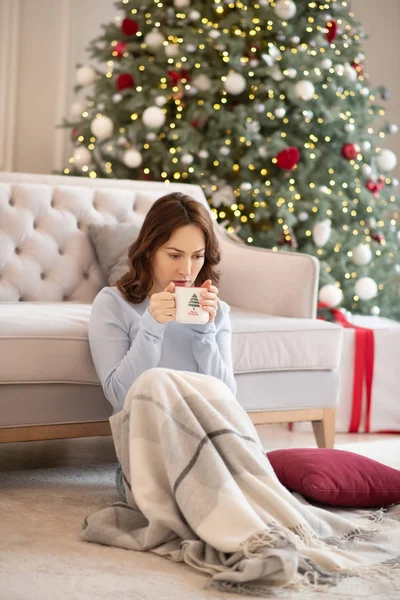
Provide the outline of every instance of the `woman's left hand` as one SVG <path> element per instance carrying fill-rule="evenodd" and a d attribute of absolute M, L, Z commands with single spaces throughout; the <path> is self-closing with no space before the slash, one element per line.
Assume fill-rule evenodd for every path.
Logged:
<path fill-rule="evenodd" d="M 200 300 L 202 308 L 209 312 L 209 318 L 208 323 L 213 322 L 215 319 L 218 308 L 218 304 L 217 300 L 219 291 L 217 287 L 212 285 L 212 280 L 207 280 L 199 287 L 205 288 L 205 290 L 201 292 L 201 300 Z"/>

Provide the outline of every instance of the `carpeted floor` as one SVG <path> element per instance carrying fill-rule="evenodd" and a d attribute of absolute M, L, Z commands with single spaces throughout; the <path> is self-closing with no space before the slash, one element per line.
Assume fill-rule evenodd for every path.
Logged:
<path fill-rule="evenodd" d="M 194 571 L 184 563 L 177 564 L 152 554 L 135 552 L 84 542 L 79 539 L 80 528 L 85 516 L 120 499 L 114 484 L 115 463 L 101 465 L 0 472 L 0 600 L 136 600 L 203 600 L 212 599 L 239 600 L 241 596 L 220 593 L 203 589 L 207 576 Z M 375 600 L 398 600 L 400 596 L 400 574 L 397 582 L 366 584 L 356 579 L 344 581 L 335 590 L 335 595 L 330 597 L 345 600 L 364 598 Z M 337 448 L 359 453 L 389 465 L 400 469 L 400 438 L 388 440 L 336 445 Z M 289 600 L 317 600 L 322 594 L 299 595 L 286 591 L 282 597 Z"/>

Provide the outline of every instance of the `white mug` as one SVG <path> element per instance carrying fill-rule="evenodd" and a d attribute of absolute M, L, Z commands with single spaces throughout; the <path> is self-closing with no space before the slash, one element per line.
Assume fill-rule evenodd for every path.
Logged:
<path fill-rule="evenodd" d="M 175 296 L 176 310 L 176 322 L 189 323 L 204 324 L 208 322 L 209 318 L 209 313 L 200 306 L 201 298 L 200 294 L 206 290 L 206 288 L 196 287 L 176 286 L 173 295 Z"/>

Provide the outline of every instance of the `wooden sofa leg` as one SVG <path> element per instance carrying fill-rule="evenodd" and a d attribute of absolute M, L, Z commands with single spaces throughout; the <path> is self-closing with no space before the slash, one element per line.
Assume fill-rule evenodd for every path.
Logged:
<path fill-rule="evenodd" d="M 312 421 L 313 431 L 319 448 L 334 448 L 335 426 L 336 412 L 336 408 L 324 408 L 323 411 L 323 416 L 321 421 Z"/>

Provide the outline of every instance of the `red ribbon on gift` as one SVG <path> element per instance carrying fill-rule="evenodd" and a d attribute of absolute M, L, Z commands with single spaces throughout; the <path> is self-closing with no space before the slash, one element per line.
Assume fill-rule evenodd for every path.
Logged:
<path fill-rule="evenodd" d="M 374 364 L 374 330 L 367 328 L 358 326 L 350 322 L 340 310 L 330 307 L 324 303 L 318 302 L 318 308 L 326 308 L 331 310 L 336 323 L 340 324 L 346 328 L 350 328 L 355 330 L 355 345 L 352 408 L 349 429 L 350 433 L 355 433 L 359 431 L 362 413 L 363 386 L 365 380 L 367 405 L 366 420 L 366 433 L 370 433 L 370 423 L 372 400 L 372 391 Z M 287 426 L 291 432 L 294 426 L 290 422 Z M 318 319 L 324 320 L 321 316 Z"/>
<path fill-rule="evenodd" d="M 349 428 L 349 433 L 358 432 L 360 427 L 362 411 L 363 385 L 365 380 L 367 408 L 366 417 L 366 433 L 370 433 L 370 421 L 372 401 L 372 390 L 374 363 L 374 330 L 356 325 L 350 322 L 340 310 L 333 308 L 331 309 L 335 322 L 340 324 L 346 328 L 350 328 L 355 330 L 355 346 L 354 365 L 353 388 L 352 407 L 351 418 Z M 318 303 L 318 308 L 329 308 L 325 303 Z"/>

